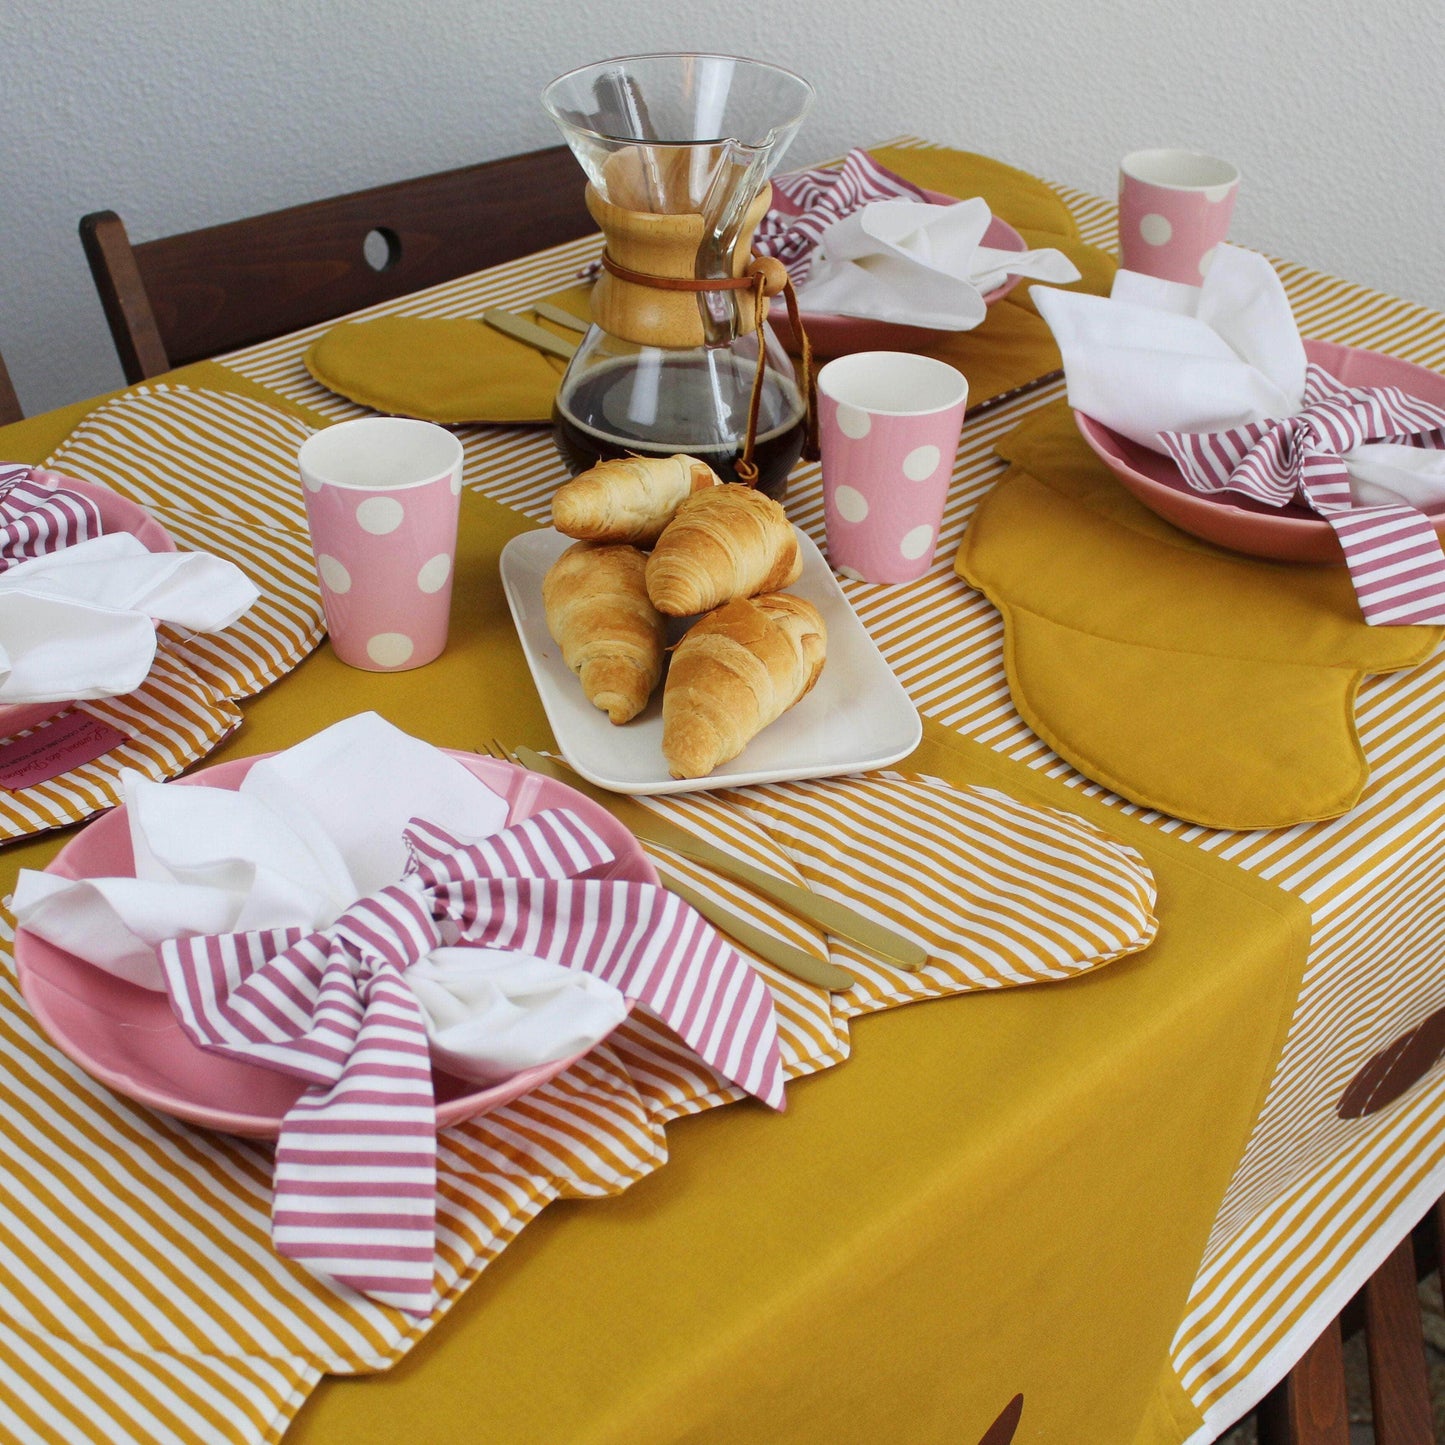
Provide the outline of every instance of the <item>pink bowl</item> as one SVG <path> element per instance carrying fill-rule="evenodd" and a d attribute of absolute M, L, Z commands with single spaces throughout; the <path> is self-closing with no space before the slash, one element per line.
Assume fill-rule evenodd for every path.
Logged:
<path fill-rule="evenodd" d="M 815 354 L 831 357 L 872 350 L 925 350 L 953 332 L 836 314 L 804 311 L 800 314 Z M 1024 251 L 1028 246 L 1020 233 L 996 215 L 983 236 L 983 244 L 994 249 Z M 792 351 L 797 345 L 783 299 L 774 298 L 768 319 L 783 346 Z M 989 307 L 1010 293 L 1022 278 L 1012 275 L 1000 286 L 982 297 Z M 936 206 L 956 205 L 958 199 L 939 192 L 924 191 L 926 199 Z M 792 211 L 779 197 L 778 211 Z"/>
<path fill-rule="evenodd" d="M 212 1054 L 193 1044 L 182 1030 L 165 995 L 124 982 L 21 929 L 15 939 L 15 957 L 22 994 L 47 1035 L 74 1063 L 119 1094 L 188 1122 L 232 1134 L 262 1138 L 277 1138 L 283 1115 L 306 1088 L 302 1082 L 275 1071 Z M 657 873 L 631 834 L 601 807 L 560 782 L 492 758 L 451 752 L 470 771 L 510 801 L 509 823 L 554 806 L 573 809 L 605 840 L 617 856 L 602 877 L 657 884 Z M 119 806 L 83 830 L 57 855 L 47 871 L 69 878 L 132 875 L 134 866 L 125 809 Z M 532 1068 L 487 1088 L 439 1072 L 434 1075 L 438 1126 L 452 1125 L 498 1108 L 568 1068 L 581 1055 Z M 235 789 L 260 756 L 220 764 L 174 782 L 177 786 L 200 785 Z"/>
<path fill-rule="evenodd" d="M 127 532 L 135 536 L 153 553 L 176 551 L 175 544 L 163 527 L 146 509 L 103 486 L 79 479 L 48 473 L 67 489 L 92 500 L 99 508 L 104 533 Z M 69 701 L 25 704 L 0 705 L 0 738 L 11 737 L 53 717 L 70 706 Z"/>
<path fill-rule="evenodd" d="M 1077 410 L 1074 418 L 1085 441 L 1139 501 L 1185 532 L 1233 550 L 1275 560 L 1343 565 L 1344 557 L 1330 525 L 1297 502 L 1278 510 L 1236 494 L 1204 494 L 1191 489 L 1172 459 L 1136 444 Z M 1434 405 L 1445 405 L 1445 376 L 1415 364 L 1377 352 L 1309 339 L 1305 343 L 1307 358 L 1350 386 L 1394 386 Z M 1445 543 L 1445 505 L 1442 501 L 1423 510 Z"/>

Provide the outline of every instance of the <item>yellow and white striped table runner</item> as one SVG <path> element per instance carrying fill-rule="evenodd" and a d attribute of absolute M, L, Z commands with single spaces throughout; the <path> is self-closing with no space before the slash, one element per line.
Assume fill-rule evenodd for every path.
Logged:
<path fill-rule="evenodd" d="M 1356 712 L 1373 779 L 1360 805 L 1344 818 L 1266 833 L 1236 834 L 1203 829 L 1133 807 L 1073 771 L 1026 727 L 1011 704 L 1002 663 L 1002 622 L 993 607 L 952 574 L 952 554 L 975 503 L 1003 469 L 992 446 L 1036 409 L 1063 396 L 1056 383 L 1001 405 L 966 426 L 935 566 L 925 579 L 902 590 L 843 582 L 857 611 L 922 712 L 958 732 L 1272 881 L 1307 902 L 1315 924 L 1311 961 L 1278 1073 L 1215 1228 L 1173 1350 L 1176 1373 L 1208 1423 L 1191 1445 L 1201 1445 L 1264 1395 L 1445 1186 L 1445 1071 L 1438 1070 L 1396 1105 L 1365 1119 L 1342 1121 L 1334 1109 L 1350 1078 L 1370 1056 L 1445 1002 L 1445 915 L 1436 903 L 1445 826 L 1445 653 L 1409 673 L 1365 680 Z M 1290 263 L 1277 263 L 1304 335 L 1382 350 L 1445 371 L 1445 316 Z M 570 283 L 599 246 L 591 237 L 366 313 L 465 316 L 490 305 L 516 306 Z M 529 428 L 466 428 L 469 481 L 498 501 L 544 521 L 561 474 L 549 437 Z M 225 358 L 238 372 L 333 418 L 360 414 L 360 408 L 319 388 L 299 361 L 318 329 Z M 1114 203 L 1059 187 L 1087 243 L 1114 247 Z M 824 540 L 821 493 L 816 466 L 793 474 L 788 512 L 821 545 Z"/>

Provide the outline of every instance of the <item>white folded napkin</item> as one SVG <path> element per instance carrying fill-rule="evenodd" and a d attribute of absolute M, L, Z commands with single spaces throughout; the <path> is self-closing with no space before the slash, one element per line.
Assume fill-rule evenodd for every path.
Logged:
<path fill-rule="evenodd" d="M 1013 274 L 1066 285 L 1081 275 L 1065 254 L 1052 248 L 1016 252 L 982 246 L 981 241 L 993 218 L 986 202 L 977 197 L 948 207 L 898 199 L 873 202 L 835 221 L 821 236 L 806 279 L 797 291 L 801 309 L 953 331 L 970 329 L 981 323 L 987 313 L 983 297 Z"/>
<path fill-rule="evenodd" d="M 1070 406 L 1143 446 L 1164 454 L 1163 432 L 1214 433 L 1297 414 L 1305 405 L 1306 357 L 1282 283 L 1265 256 L 1221 244 L 1201 286 L 1193 287 L 1125 271 L 1118 271 L 1110 298 L 1035 286 L 1030 294 L 1051 328 L 1062 354 Z M 1445 451 L 1374 441 L 1344 452 L 1353 498 L 1357 505 L 1386 505 L 1403 501 L 1418 506 L 1445 500 Z"/>
<path fill-rule="evenodd" d="M 438 948 L 407 971 L 406 978 L 426 1014 L 433 1063 L 456 1076 L 487 1083 L 510 1077 L 523 1069 L 569 1057 L 590 1048 L 626 1016 L 626 1007 L 619 990 L 591 973 L 563 968 L 525 954 L 490 948 Z"/>
<path fill-rule="evenodd" d="M 359 898 L 400 880 L 407 858 L 401 831 L 413 817 L 425 818 L 464 842 L 490 837 L 505 826 L 510 805 L 460 763 L 370 713 L 347 719 L 289 750 L 253 766 L 237 791 L 201 786 L 155 784 L 132 772 L 123 780 L 136 877 L 74 881 L 22 869 L 12 903 L 18 925 L 68 952 L 144 988 L 165 988 L 155 949 L 166 939 L 283 928 L 322 929 Z M 627 1012 L 621 992 L 594 976 L 520 953 L 474 948 L 441 948 L 405 973 L 422 1003 L 438 1061 L 449 1071 L 486 1081 L 584 1050 L 611 1031 Z"/>
<path fill-rule="evenodd" d="M 0 573 L 0 703 L 11 704 L 119 696 L 141 685 L 155 657 L 155 622 L 166 622 L 191 632 L 216 632 L 230 625 L 258 599 L 257 588 L 236 565 L 208 554 L 191 552 L 152 553 L 130 533 L 115 533 L 93 538 L 17 564 Z"/>

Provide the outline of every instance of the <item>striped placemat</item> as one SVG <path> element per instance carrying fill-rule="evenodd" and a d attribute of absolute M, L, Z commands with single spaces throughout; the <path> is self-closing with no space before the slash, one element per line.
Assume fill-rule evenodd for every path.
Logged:
<path fill-rule="evenodd" d="M 296 451 L 310 429 L 296 417 L 250 397 L 155 383 L 124 394 L 94 410 L 45 463 L 55 470 L 98 483 L 147 506 L 181 548 L 207 551 L 235 562 L 261 589 L 260 601 L 225 633 L 185 635 L 164 627 L 155 665 L 140 690 L 126 696 L 75 706 L 124 733 L 127 740 L 99 758 L 47 782 L 0 793 L 0 839 L 13 839 L 80 821 L 120 801 L 119 772 L 133 766 L 158 781 L 174 776 L 213 750 L 242 720 L 237 704 L 283 676 L 320 642 L 324 627 L 295 464 Z"/>
<path fill-rule="evenodd" d="M 953 553 L 975 503 L 1002 471 L 993 443 L 1064 391 L 1056 383 L 1002 404 L 966 425 L 934 569 L 921 582 L 897 589 L 844 581 L 850 599 L 922 713 L 951 729 L 1272 881 L 1309 903 L 1314 919 L 1313 955 L 1282 1059 L 1256 1129 L 1221 1211 L 1174 1347 L 1178 1376 L 1206 1420 L 1199 1445 L 1263 1396 L 1445 1186 L 1445 1077 L 1433 1076 L 1397 1104 L 1366 1119 L 1342 1120 L 1334 1106 L 1364 1061 L 1445 1002 L 1442 926 L 1435 903 L 1445 811 L 1445 655 L 1407 673 L 1365 680 L 1355 711 L 1373 780 L 1361 804 L 1343 819 L 1273 832 L 1241 834 L 1207 830 L 1135 808 L 1073 771 L 1025 726 L 1011 703 L 1002 662 L 1002 624 L 995 609 L 952 574 Z M 1381 350 L 1445 372 L 1445 317 L 1426 308 L 1288 262 L 1276 262 L 1303 335 Z M 548 434 L 531 428 L 464 428 L 469 483 L 540 522 L 549 517 L 551 494 L 564 476 Z M 520 304 L 567 284 L 598 249 L 591 237 L 376 310 L 438 315 Z M 319 329 L 227 358 L 236 370 L 330 416 L 355 415 L 360 409 L 319 389 L 299 361 Z M 1115 203 L 1058 186 L 1088 244 L 1115 247 Z M 823 518 L 818 468 L 803 466 L 792 475 L 788 512 L 822 546 Z"/>
<path fill-rule="evenodd" d="M 377 1370 L 400 1355 L 427 1325 L 304 1272 L 270 1248 L 269 1148 L 188 1128 L 113 1095 L 69 1063 L 42 1036 L 16 988 L 8 955 L 0 979 L 0 1128 L 6 1180 L 0 1212 L 12 1248 L 4 1281 L 6 1351 L 0 1358 L 0 1436 L 18 1441 L 254 1441 L 274 1439 L 321 1374 Z M 853 880 L 841 893 L 919 935 L 934 958 L 912 977 L 844 946 L 831 954 L 859 978 L 851 992 L 833 997 L 759 964 L 774 993 L 786 1075 L 810 1075 L 848 1055 L 848 1019 L 902 1002 L 1070 976 L 1144 947 L 1155 935 L 1153 882 L 1139 855 L 1075 816 L 914 775 L 880 774 L 853 781 L 788 784 L 655 805 L 772 872 L 837 893 L 840 875 Z M 737 1097 L 660 1024 L 636 1013 L 607 1043 L 553 1081 L 494 1114 L 440 1135 L 436 1277 L 443 1310 L 549 1201 L 613 1195 L 665 1161 L 664 1123 Z M 716 874 L 666 859 L 700 890 L 821 956 L 830 956 L 824 936 Z M 917 891 L 900 889 L 894 865 L 902 839 L 915 856 Z"/>

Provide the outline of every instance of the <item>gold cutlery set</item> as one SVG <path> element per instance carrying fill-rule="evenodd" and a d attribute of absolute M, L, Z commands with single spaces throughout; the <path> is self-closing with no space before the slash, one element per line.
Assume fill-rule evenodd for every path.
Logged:
<path fill-rule="evenodd" d="M 663 817 L 629 796 L 612 793 L 585 781 L 563 762 L 525 747 L 505 747 L 494 739 L 482 749 L 491 756 L 566 783 L 606 809 L 638 838 L 701 863 L 780 905 L 789 913 L 833 935 L 857 943 L 891 964 L 912 971 L 927 962 L 927 952 L 911 939 L 848 906 L 773 875 L 731 855 Z M 849 971 L 783 941 L 684 884 L 663 863 L 667 887 L 742 946 L 795 977 L 831 991 L 846 991 L 856 982 Z"/>
<path fill-rule="evenodd" d="M 569 361 L 577 350 L 577 343 L 558 336 L 523 316 L 497 308 L 491 308 L 483 312 L 483 321 L 499 332 L 549 355 Z M 533 314 L 579 334 L 585 333 L 589 323 L 544 300 L 531 303 L 529 309 Z"/>

